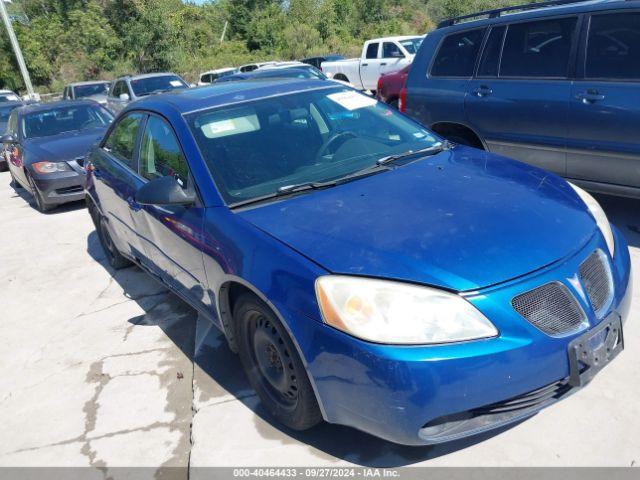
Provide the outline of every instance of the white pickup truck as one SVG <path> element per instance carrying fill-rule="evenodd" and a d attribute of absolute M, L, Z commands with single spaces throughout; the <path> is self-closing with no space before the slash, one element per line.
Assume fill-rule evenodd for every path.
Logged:
<path fill-rule="evenodd" d="M 425 36 L 396 36 L 369 40 L 365 42 L 362 51 L 361 58 L 325 62 L 321 64 L 322 71 L 330 78 L 348 82 L 357 89 L 374 91 L 377 87 L 377 82 L 381 74 L 398 71 L 411 63 Z"/>

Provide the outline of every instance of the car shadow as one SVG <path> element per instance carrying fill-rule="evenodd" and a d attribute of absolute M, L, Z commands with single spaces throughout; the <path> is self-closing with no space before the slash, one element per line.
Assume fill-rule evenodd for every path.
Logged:
<path fill-rule="evenodd" d="M 137 326 L 155 326 L 161 328 L 165 334 L 212 382 L 208 382 L 200 396 L 218 397 L 230 394 L 256 414 L 256 431 L 267 440 L 278 441 L 284 445 L 300 442 L 309 446 L 314 454 L 322 458 L 335 457 L 361 466 L 387 468 L 406 466 L 445 455 L 481 442 L 515 426 L 516 424 L 463 440 L 430 447 L 414 447 L 397 445 L 349 427 L 323 423 L 309 430 L 301 432 L 289 429 L 274 419 L 259 402 L 246 377 L 237 356 L 230 351 L 223 334 L 213 327 L 202 338 L 198 338 L 198 313 L 155 279 L 135 266 L 116 271 L 108 264 L 96 233 L 94 230 L 87 238 L 87 250 L 90 256 L 102 266 L 122 289 L 125 296 L 138 303 L 145 313 L 127 320 L 131 329 Z M 208 324 L 208 320 L 200 320 L 201 324 Z"/>
<path fill-rule="evenodd" d="M 609 220 L 624 236 L 630 246 L 640 248 L 640 199 L 635 199 L 598 194 L 595 197 L 604 210 Z"/>

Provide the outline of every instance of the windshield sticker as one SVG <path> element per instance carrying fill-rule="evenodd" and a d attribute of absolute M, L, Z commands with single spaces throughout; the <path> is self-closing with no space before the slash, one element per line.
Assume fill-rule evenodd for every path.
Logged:
<path fill-rule="evenodd" d="M 183 85 L 181 81 L 177 80 L 171 80 L 170 82 L 171 86 L 176 87 L 182 87 Z"/>
<path fill-rule="evenodd" d="M 377 100 L 354 91 L 346 91 L 328 95 L 327 97 L 344 108 L 351 111 L 354 110 L 373 106 L 377 104 Z"/>
<path fill-rule="evenodd" d="M 256 115 L 255 114 L 242 117 L 238 117 L 226 119 L 214 120 L 208 122 L 200 126 L 203 133 L 209 139 L 224 137 L 226 136 L 252 132 L 260 129 L 259 121 Z"/>

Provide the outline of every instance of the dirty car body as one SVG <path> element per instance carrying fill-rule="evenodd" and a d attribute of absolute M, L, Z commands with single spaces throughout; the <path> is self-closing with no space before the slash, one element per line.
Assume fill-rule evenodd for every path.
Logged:
<path fill-rule="evenodd" d="M 631 290 L 629 253 L 624 238 L 608 222 L 592 199 L 553 173 L 464 146 L 452 146 L 395 110 L 351 89 L 321 81 L 280 80 L 276 82 L 236 82 L 150 98 L 129 107 L 93 151 L 86 193 L 91 213 L 120 253 L 160 279 L 224 332 L 232 349 L 243 355 L 243 330 L 237 327 L 239 298 L 255 297 L 275 326 L 281 324 L 295 349 L 285 355 L 299 356 L 311 389 L 296 396 L 311 395 L 324 421 L 354 427 L 397 443 L 415 445 L 441 443 L 524 419 L 581 387 L 623 348 L 622 321 L 627 315 Z M 175 140 L 174 153 L 184 160 L 185 168 L 157 165 L 157 151 L 149 156 L 147 139 L 160 124 Z M 114 156 L 109 138 L 120 135 L 120 130 L 134 132 L 127 158 Z M 171 187 L 172 195 L 153 200 L 151 193 Z M 278 409 L 269 410 L 279 419 L 285 418 Z M 262 353 L 254 340 L 256 357 Z"/>

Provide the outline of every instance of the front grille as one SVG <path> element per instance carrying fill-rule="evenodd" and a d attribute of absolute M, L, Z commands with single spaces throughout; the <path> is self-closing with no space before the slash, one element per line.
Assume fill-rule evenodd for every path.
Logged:
<path fill-rule="evenodd" d="M 604 310 L 608 309 L 613 297 L 613 281 L 610 270 L 607 257 L 602 250 L 596 250 L 581 264 L 579 270 L 580 278 L 596 316 L 600 317 Z"/>
<path fill-rule="evenodd" d="M 562 335 L 577 330 L 586 320 L 586 316 L 574 297 L 564 285 L 558 282 L 551 282 L 519 295 L 512 299 L 512 306 L 519 314 L 533 325 L 545 333 L 551 335 Z"/>
<path fill-rule="evenodd" d="M 63 195 L 67 194 L 78 193 L 83 191 L 83 187 L 78 185 L 79 186 L 63 187 L 65 188 L 56 189 L 55 192 L 59 195 Z"/>
<path fill-rule="evenodd" d="M 516 411 L 539 406 L 547 401 L 556 400 L 560 398 L 572 388 L 567 378 L 558 382 L 546 386 L 534 391 L 510 399 L 505 401 L 482 407 L 472 410 L 473 416 L 495 414 Z"/>

